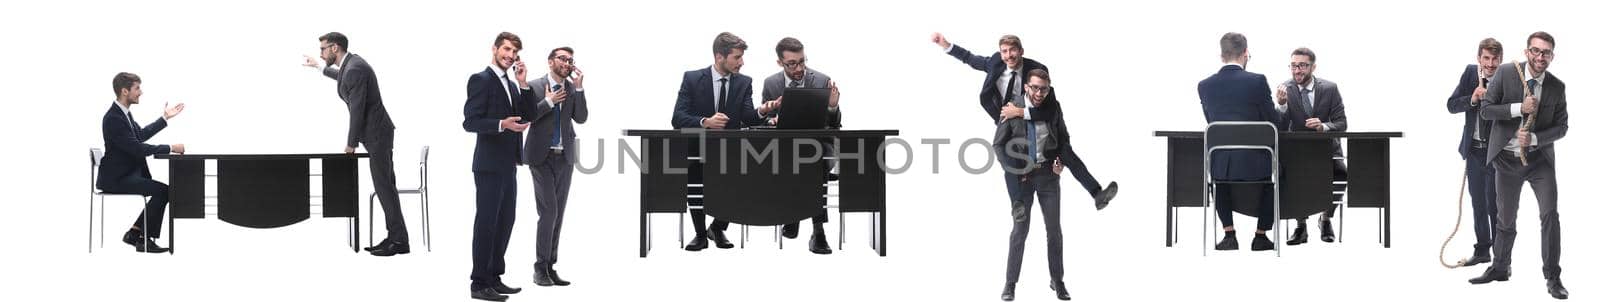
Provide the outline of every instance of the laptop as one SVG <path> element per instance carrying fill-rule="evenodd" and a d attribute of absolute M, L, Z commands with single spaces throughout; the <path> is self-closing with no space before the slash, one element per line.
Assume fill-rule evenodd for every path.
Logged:
<path fill-rule="evenodd" d="M 785 88 L 783 96 L 783 103 L 779 110 L 777 129 L 825 129 L 829 124 L 827 110 L 831 88 Z"/>

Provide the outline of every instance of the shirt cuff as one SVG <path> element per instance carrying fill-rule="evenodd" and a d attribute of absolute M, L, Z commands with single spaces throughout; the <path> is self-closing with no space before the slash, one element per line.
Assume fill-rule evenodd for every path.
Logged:
<path fill-rule="evenodd" d="M 1536 146 L 1540 143 L 1538 143 L 1537 135 L 1534 133 L 1529 133 L 1529 145 L 1532 146 Z"/>
<path fill-rule="evenodd" d="M 1023 109 L 1023 119 L 1026 120 L 1032 120 L 1031 115 L 1031 105 L 1027 108 Z"/>
<path fill-rule="evenodd" d="M 1329 126 L 1328 125 L 1324 123 L 1319 125 L 1321 131 L 1325 132 L 1330 130 Z"/>
<path fill-rule="evenodd" d="M 1521 108 L 1523 104 L 1517 103 L 1509 105 L 1510 114 L 1512 118 L 1519 118 L 1523 116 Z"/>
<path fill-rule="evenodd" d="M 548 97 L 548 96 L 543 99 L 542 103 L 548 107 L 554 108 L 555 106 L 551 100 Z"/>
<path fill-rule="evenodd" d="M 1274 109 L 1275 108 L 1279 113 L 1285 113 L 1287 110 L 1287 104 L 1283 104 L 1285 105 L 1275 105 Z"/>
<path fill-rule="evenodd" d="M 951 43 L 949 47 L 946 47 L 944 51 L 948 54 L 948 53 L 952 52 L 954 47 L 955 47 L 955 44 Z"/>

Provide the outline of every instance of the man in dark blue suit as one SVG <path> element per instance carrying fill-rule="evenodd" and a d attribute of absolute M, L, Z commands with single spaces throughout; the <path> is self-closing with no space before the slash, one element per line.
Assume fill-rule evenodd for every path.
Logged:
<path fill-rule="evenodd" d="M 996 125 L 1007 118 L 1022 118 L 1026 120 L 1048 121 L 1054 117 L 1054 111 L 1043 108 L 1025 108 L 1014 105 L 1012 101 L 1023 96 L 1024 92 L 1022 87 L 1028 73 L 1036 69 L 1049 71 L 1047 66 L 1037 61 L 1023 57 L 1023 50 L 1019 37 L 1012 35 L 1003 35 L 999 43 L 1000 51 L 986 57 L 973 54 L 969 51 L 950 42 L 940 33 L 933 33 L 933 42 L 941 47 L 948 54 L 974 69 L 986 72 L 979 98 L 980 105 Z"/>
<path fill-rule="evenodd" d="M 747 42 L 733 34 L 725 32 L 718 34 L 713 43 L 713 66 L 685 72 L 678 93 L 671 122 L 675 129 L 693 128 L 716 129 L 739 129 L 763 124 L 768 105 L 756 109 L 752 103 L 752 78 L 738 73 L 743 64 L 743 54 L 748 48 Z M 684 249 L 697 252 L 708 247 L 708 239 L 715 242 L 718 248 L 726 249 L 734 247 L 724 234 L 729 222 L 717 218 L 707 230 L 704 210 L 696 209 L 690 211 L 696 233 L 693 239 Z M 691 163 L 689 169 L 689 184 L 703 184 L 701 176 L 702 164 Z M 698 148 L 690 147 L 691 156 L 698 156 Z"/>
<path fill-rule="evenodd" d="M 169 249 L 158 246 L 151 238 L 159 238 L 164 210 L 168 202 L 168 185 L 152 179 L 145 157 L 157 154 L 184 153 L 184 144 L 152 145 L 144 143 L 167 126 L 167 122 L 183 111 L 184 103 L 165 108 L 162 118 L 141 128 L 134 120 L 130 110 L 131 106 L 139 103 L 142 93 L 140 76 L 124 72 L 116 75 L 113 80 L 113 88 L 117 98 L 102 120 L 102 135 L 106 152 L 101 161 L 96 182 L 98 188 L 107 193 L 136 194 L 150 197 L 143 211 L 123 237 L 123 242 L 133 246 L 137 252 L 162 253 Z"/>
<path fill-rule="evenodd" d="M 1270 121 L 1282 131 L 1281 115 L 1274 107 L 1268 83 L 1263 75 L 1244 71 L 1250 57 L 1246 39 L 1242 34 L 1229 32 L 1220 41 L 1222 62 L 1226 63 L 1219 72 L 1198 83 L 1198 91 L 1207 122 L 1230 121 Z M 1231 150 L 1218 152 L 1212 155 L 1210 177 L 1220 180 L 1237 181 L 1256 181 L 1270 178 L 1272 166 L 1271 156 L 1264 151 L 1254 150 Z M 1264 235 L 1275 224 L 1269 186 L 1241 185 L 1239 189 L 1260 192 L 1255 199 L 1260 201 L 1257 224 L 1252 250 L 1259 251 L 1272 250 L 1275 245 Z M 1238 246 L 1232 219 L 1234 186 L 1220 185 L 1215 192 L 1218 218 L 1224 226 L 1225 235 L 1215 248 L 1219 250 L 1237 250 Z"/>
<path fill-rule="evenodd" d="M 1493 38 L 1486 38 L 1479 43 L 1477 54 L 1477 65 L 1468 64 L 1461 76 L 1458 84 L 1447 101 L 1447 108 L 1450 113 L 1465 113 L 1465 117 L 1458 152 L 1466 162 L 1467 186 L 1472 199 L 1472 217 L 1476 239 L 1473 256 L 1463 264 L 1467 266 L 1491 262 L 1491 250 L 1494 240 L 1495 215 L 1497 208 L 1495 201 L 1494 171 L 1487 163 L 1489 127 L 1491 123 L 1480 119 L 1479 115 L 1489 81 L 1502 61 L 1503 49 L 1502 44 Z"/>
<path fill-rule="evenodd" d="M 493 49 L 492 64 L 483 71 L 472 75 L 467 82 L 467 98 L 464 108 L 463 129 L 476 134 L 476 145 L 472 166 L 476 188 L 476 211 L 473 232 L 471 297 L 478 300 L 503 301 L 521 289 L 507 286 L 501 280 L 505 267 L 504 257 L 516 214 L 516 166 L 521 164 L 522 132 L 530 126 L 523 121 L 524 109 L 532 104 L 532 92 L 526 81 L 527 71 L 517 54 L 522 48 L 522 42 L 516 34 L 502 32 L 496 38 Z"/>

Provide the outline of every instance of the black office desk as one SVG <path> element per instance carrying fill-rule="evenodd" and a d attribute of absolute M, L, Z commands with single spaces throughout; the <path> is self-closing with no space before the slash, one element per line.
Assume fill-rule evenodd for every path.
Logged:
<path fill-rule="evenodd" d="M 254 228 L 273 228 L 285 226 L 305 220 L 310 217 L 310 160 L 317 159 L 321 161 L 322 205 L 322 217 L 350 218 L 349 247 L 358 252 L 357 240 L 359 232 L 358 216 L 359 184 L 358 159 L 368 157 L 365 153 L 353 154 L 336 153 L 332 154 L 161 154 L 154 157 L 169 160 L 169 241 L 175 246 L 175 222 L 176 218 L 205 219 L 206 160 L 216 163 L 217 216 L 220 220 L 237 225 Z"/>
<path fill-rule="evenodd" d="M 1319 212 L 1332 205 L 1333 195 L 1331 186 L 1333 169 L 1329 163 L 1332 146 L 1330 139 L 1341 138 L 1345 139 L 1345 159 L 1349 178 L 1345 198 L 1347 207 L 1379 208 L 1383 232 L 1380 239 L 1386 249 L 1391 246 L 1390 162 L 1389 139 L 1403 137 L 1401 132 L 1279 132 L 1280 198 L 1284 205 L 1283 217 L 1302 217 Z M 1174 214 L 1178 207 L 1202 207 L 1204 178 L 1203 171 L 1203 131 L 1155 131 L 1154 136 L 1167 138 L 1167 159 L 1166 246 L 1172 246 L 1174 233 Z M 1241 202 L 1241 207 L 1251 203 Z M 1286 209 L 1300 210 L 1292 213 Z"/>
<path fill-rule="evenodd" d="M 826 193 L 827 162 L 821 159 L 808 164 L 801 159 L 822 158 L 818 145 L 806 144 L 808 140 L 825 144 L 834 144 L 838 152 L 839 186 L 838 206 L 840 213 L 857 212 L 871 213 L 874 218 L 871 244 L 880 256 L 886 256 L 886 211 L 885 172 L 879 164 L 885 137 L 899 134 L 897 130 L 719 130 L 686 129 L 682 130 L 624 130 L 623 135 L 640 137 L 641 146 L 638 150 L 642 164 L 640 177 L 640 257 L 645 257 L 650 248 L 648 215 L 652 213 L 687 213 L 688 180 L 687 169 L 691 153 L 700 153 L 699 159 L 703 164 L 703 209 L 708 215 L 744 225 L 778 225 L 795 222 L 826 212 L 816 206 L 818 198 Z M 705 143 L 704 152 L 699 151 L 702 139 Z M 745 148 L 750 148 L 751 154 L 744 154 Z"/>

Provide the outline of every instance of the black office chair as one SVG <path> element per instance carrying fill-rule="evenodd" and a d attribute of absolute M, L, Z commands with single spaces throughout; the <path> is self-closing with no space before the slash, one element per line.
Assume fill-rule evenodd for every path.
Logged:
<path fill-rule="evenodd" d="M 1202 221 L 1208 225 L 1202 232 L 1203 242 L 1212 242 L 1207 235 L 1215 232 L 1216 225 L 1209 218 L 1216 185 L 1221 184 L 1231 185 L 1236 184 L 1259 184 L 1273 186 L 1272 194 L 1274 210 L 1273 216 L 1275 253 L 1281 257 L 1282 231 L 1280 226 L 1282 205 L 1279 194 L 1279 173 L 1277 149 L 1278 145 L 1278 132 L 1276 126 L 1269 122 L 1220 121 L 1209 124 L 1204 133 L 1203 143 L 1205 150 L 1203 163 L 1204 191 L 1203 210 L 1206 216 Z M 1232 181 L 1213 179 L 1210 169 L 1212 153 L 1224 150 L 1261 150 L 1269 153 L 1272 159 L 1271 177 L 1267 180 L 1253 181 Z M 1209 243 L 1201 246 L 1204 255 L 1208 254 Z"/>

